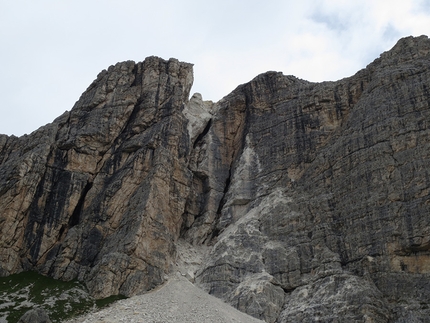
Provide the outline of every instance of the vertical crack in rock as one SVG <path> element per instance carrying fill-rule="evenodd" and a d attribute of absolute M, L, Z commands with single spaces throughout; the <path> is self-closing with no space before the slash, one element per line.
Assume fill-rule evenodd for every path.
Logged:
<path fill-rule="evenodd" d="M 32 197 L 32 201 L 27 211 L 27 221 L 23 237 L 26 243 L 25 252 L 28 252 L 27 259 L 34 266 L 37 262 L 43 238 L 44 226 L 49 222 L 54 221 L 51 213 L 57 211 L 52 209 L 50 214 L 45 215 L 41 201 L 47 185 L 53 187 L 55 183 L 52 183 L 49 178 L 49 172 L 52 172 L 52 169 L 48 167 L 48 163 L 54 154 L 52 146 L 49 147 L 49 152 L 45 161 L 45 168 L 39 182 L 38 183 L 34 194 Z M 29 264 L 23 264 L 24 269 L 29 269 Z"/>
<path fill-rule="evenodd" d="M 229 189 L 231 182 L 232 173 L 231 166 L 230 167 L 228 177 L 226 178 L 224 187 L 223 192 L 223 197 L 222 197 L 217 210 L 217 214 L 220 215 L 223 207 L 226 202 L 226 195 Z"/>
<path fill-rule="evenodd" d="M 72 214 L 69 219 L 69 228 L 71 228 L 79 224 L 80 220 L 80 216 L 81 216 L 86 196 L 92 187 L 93 183 L 89 181 L 88 181 L 83 190 L 76 206 L 74 209 Z"/>
<path fill-rule="evenodd" d="M 205 127 L 203 131 L 198 135 L 193 144 L 193 149 L 195 149 L 198 143 L 206 136 L 210 129 L 212 124 L 212 119 L 209 119 L 209 120 Z"/>
<path fill-rule="evenodd" d="M 229 190 L 231 184 L 232 174 L 232 166 L 230 166 L 228 171 L 228 175 L 225 181 L 221 199 L 220 199 L 218 207 L 216 211 L 216 218 L 214 228 L 212 233 L 208 239 L 209 241 L 213 240 L 215 241 L 225 228 L 225 226 L 220 226 L 220 222 L 221 218 L 222 210 L 227 201 L 227 194 Z"/>

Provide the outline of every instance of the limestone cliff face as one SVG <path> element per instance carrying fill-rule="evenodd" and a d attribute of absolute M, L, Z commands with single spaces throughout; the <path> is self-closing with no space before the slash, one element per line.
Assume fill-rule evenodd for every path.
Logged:
<path fill-rule="evenodd" d="M 108 71 L 103 71 L 82 96 L 71 111 L 64 114 L 51 124 L 40 129 L 29 136 L 3 139 L 1 178 L 1 271 L 3 275 L 23 270 L 34 269 L 54 277 L 67 280 L 76 279 L 86 281 L 93 294 L 99 298 L 119 293 L 129 295 L 151 289 L 162 283 L 172 261 L 175 240 L 179 237 L 182 215 L 192 177 L 187 165 L 190 146 L 186 120 L 181 110 L 188 99 L 192 80 L 192 66 L 173 60 L 165 61 L 151 56 L 142 63 L 126 62 L 110 67 Z"/>
<path fill-rule="evenodd" d="M 207 262 L 198 275 L 198 282 L 211 293 L 225 299 L 241 310 L 270 322 L 309 322 L 317 320 L 330 323 L 340 317 L 344 321 L 393 322 L 397 320 L 428 320 L 428 302 L 422 300 L 430 298 L 430 203 L 429 188 L 430 132 L 428 123 L 430 119 L 430 42 L 427 37 L 403 39 L 391 50 L 354 76 L 336 82 L 310 83 L 276 73 L 267 73 L 240 87 L 218 104 L 219 112 L 205 140 L 215 148 L 206 150 L 206 159 L 216 159 L 218 150 L 226 162 L 221 164 L 218 172 L 207 173 L 217 182 L 215 175 L 224 174 L 226 185 L 213 227 L 220 232 Z"/>
<path fill-rule="evenodd" d="M 175 261 L 177 239 L 185 239 L 195 245 L 211 246 L 210 255 L 197 272 L 196 283 L 241 310 L 269 322 L 331 322 L 336 320 L 352 322 L 428 322 L 430 289 L 430 39 L 423 37 L 401 39 L 396 46 L 354 76 L 335 82 L 313 83 L 274 72 L 268 72 L 239 87 L 217 103 L 203 101 L 199 94 L 189 95 L 192 82 L 191 64 L 151 57 L 140 63 L 120 63 L 102 72 L 70 111 L 28 136 L 16 137 L 0 136 L 0 274 L 5 275 L 24 270 L 35 269 L 54 278 L 84 280 L 97 298 L 119 293 L 129 295 L 146 291 L 162 283 Z"/>

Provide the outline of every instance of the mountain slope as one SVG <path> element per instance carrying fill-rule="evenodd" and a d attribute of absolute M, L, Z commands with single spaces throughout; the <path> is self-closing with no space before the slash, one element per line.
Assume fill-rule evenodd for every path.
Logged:
<path fill-rule="evenodd" d="M 119 63 L 102 72 L 70 111 L 28 136 L 16 137 L 0 136 L 0 275 L 32 269 L 63 280 L 78 279 L 85 282 L 93 295 L 100 298 L 119 293 L 129 296 L 150 290 L 164 282 L 176 264 L 178 242 L 184 240 L 196 246 L 207 245 L 211 252 L 195 273 L 198 285 L 244 312 L 268 322 L 349 321 L 395 322 L 428 320 L 430 292 L 430 178 L 429 174 L 430 66 L 430 41 L 426 36 L 402 38 L 393 48 L 355 75 L 335 82 L 312 83 L 275 72 L 267 72 L 242 85 L 218 102 L 203 101 L 198 93 L 189 99 L 193 76 L 191 64 L 151 57 L 140 63 L 129 62 Z"/>

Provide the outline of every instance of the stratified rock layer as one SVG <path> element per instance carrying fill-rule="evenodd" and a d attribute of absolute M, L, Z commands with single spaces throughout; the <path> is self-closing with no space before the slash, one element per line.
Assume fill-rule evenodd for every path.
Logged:
<path fill-rule="evenodd" d="M 336 82 L 308 83 L 277 73 L 267 73 L 240 87 L 219 103 L 220 111 L 208 136 L 210 142 L 220 142 L 215 148 L 206 150 L 207 159 L 215 159 L 217 151 L 227 151 L 223 156 L 230 157 L 228 186 L 221 201 L 220 216 L 213 226 L 222 232 L 212 250 L 209 260 L 198 275 L 198 282 L 211 293 L 225 299 L 243 311 L 270 322 L 308 322 L 318 320 L 329 323 L 337 318 L 350 322 L 390 322 L 409 312 L 421 319 L 428 318 L 428 300 L 430 296 L 430 201 L 429 197 L 430 133 L 429 125 L 430 115 L 430 43 L 427 37 L 403 39 L 391 50 L 354 76 Z M 232 133 L 230 124 L 237 125 L 234 140 L 225 140 L 224 135 Z M 230 141 L 238 144 L 229 146 Z"/>
<path fill-rule="evenodd" d="M 335 82 L 313 83 L 275 72 L 268 72 L 239 87 L 215 104 L 195 94 L 188 101 L 192 80 L 191 64 L 151 57 L 140 63 L 120 63 L 102 72 L 71 110 L 53 122 L 28 136 L 17 137 L 0 136 L 0 273 L 4 275 L 32 268 L 56 278 L 83 280 L 97 298 L 117 294 L 133 295 L 149 290 L 162 283 L 176 260 L 176 242 L 182 238 L 193 244 L 211 246 L 210 255 L 196 274 L 196 284 L 252 316 L 272 322 L 428 322 L 430 299 L 430 87 L 430 41 L 426 36 L 403 38 L 394 47 L 354 76 Z"/>
<path fill-rule="evenodd" d="M 1 182 L 2 186 L 0 203 L 2 211 L 1 271 L 3 275 L 23 270 L 34 269 L 54 277 L 67 280 L 77 279 L 85 281 L 95 297 L 105 297 L 114 294 L 130 295 L 151 289 L 162 283 L 171 263 L 175 248 L 174 241 L 179 237 L 182 215 L 192 177 L 187 165 L 190 146 L 186 120 L 182 113 L 184 103 L 188 100 L 192 79 L 192 65 L 150 57 L 142 63 L 126 62 L 118 64 L 101 73 L 72 109 L 53 122 L 30 135 L 19 138 L 6 138 L 2 154 Z"/>

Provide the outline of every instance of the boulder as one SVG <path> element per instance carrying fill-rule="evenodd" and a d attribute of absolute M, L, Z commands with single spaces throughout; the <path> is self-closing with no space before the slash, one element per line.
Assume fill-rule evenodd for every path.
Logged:
<path fill-rule="evenodd" d="M 42 309 L 41 308 L 37 308 L 28 311 L 19 319 L 18 323 L 51 323 L 51 321 L 48 316 L 46 312 Z"/>

